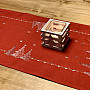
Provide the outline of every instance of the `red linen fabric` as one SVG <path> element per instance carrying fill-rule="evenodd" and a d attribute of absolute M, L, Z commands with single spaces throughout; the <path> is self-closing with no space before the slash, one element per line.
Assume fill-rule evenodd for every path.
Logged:
<path fill-rule="evenodd" d="M 90 26 L 79 24 L 71 22 L 70 31 L 70 40 L 67 46 L 63 52 L 58 51 L 46 48 L 41 46 L 41 38 L 40 34 L 41 34 L 40 30 L 45 23 L 50 19 L 33 15 L 25 13 L 21 13 L 8 10 L 0 9 L 0 64 L 14 69 L 19 70 L 23 72 L 31 74 L 42 77 L 49 80 L 65 85 L 75 88 L 83 90 L 90 90 Z M 27 53 L 26 55 L 25 57 L 25 53 Z M 23 46 L 23 50 L 22 48 Z M 22 58 L 21 56 L 22 54 Z"/>

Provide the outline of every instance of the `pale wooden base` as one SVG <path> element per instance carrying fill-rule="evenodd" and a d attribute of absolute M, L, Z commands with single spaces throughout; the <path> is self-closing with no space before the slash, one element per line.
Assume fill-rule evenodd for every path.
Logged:
<path fill-rule="evenodd" d="M 29 13 L 41 16 L 53 18 L 68 21 L 75 22 L 83 24 L 90 25 L 90 0 L 0 0 L 0 8 L 16 11 L 22 12 Z M 0 90 L 72 90 L 72 88 L 61 85 L 53 82 L 36 77 L 28 74 L 26 74 L 22 72 L 5 67 L 0 65 Z"/>
<path fill-rule="evenodd" d="M 12 10 L 16 11 L 29 13 L 41 16 L 53 18 L 67 21 L 75 22 L 85 24 L 90 25 L 90 0 L 0 0 L 0 8 L 3 8 Z"/>
<path fill-rule="evenodd" d="M 58 84 L 44 79 L 39 78 L 35 76 L 21 72 L 10 68 L 5 67 L 0 65 L 0 90 L 73 90 L 73 88 L 72 88 Z"/>

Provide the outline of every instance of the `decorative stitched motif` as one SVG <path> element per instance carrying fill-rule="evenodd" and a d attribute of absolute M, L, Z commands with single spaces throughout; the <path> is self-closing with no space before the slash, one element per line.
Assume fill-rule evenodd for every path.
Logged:
<path fill-rule="evenodd" d="M 31 55 L 32 49 L 28 50 L 30 51 L 26 53 L 24 53 L 24 51 L 26 47 L 26 45 L 25 45 L 20 49 L 17 51 L 15 51 L 16 47 L 16 44 L 14 47 L 7 51 L 2 49 L 0 49 L 0 51 L 6 52 L 5 53 L 6 55 L 16 57 L 14 58 L 18 58 L 29 61 L 32 60 L 36 60 L 34 61 L 45 63 L 43 64 L 48 64 L 52 66 L 54 66 L 59 68 L 63 68 L 63 69 L 72 71 L 82 73 L 87 75 L 90 76 L 90 72 L 85 72 L 77 70 L 62 66 L 63 65 L 58 65 L 53 63 L 41 60 L 31 57 Z M 34 21 L 32 22 L 18 19 L 10 17 L 2 16 L 0 16 L 0 17 L 9 19 L 18 21 L 28 23 L 32 23 L 32 27 L 33 29 L 36 25 L 38 27 L 37 31 L 35 32 L 37 32 L 43 27 L 45 23 L 43 22 Z M 71 30 L 69 31 L 82 34 L 89 35 L 90 35 L 90 34 L 82 32 Z M 88 67 L 87 65 L 83 64 L 81 65 Z M 65 56 L 66 59 L 70 58 L 66 56 Z M 90 53 L 90 51 L 85 51 L 88 53 Z M 86 57 L 86 59 L 90 59 L 89 57 Z M 75 56 L 75 58 L 78 58 L 78 56 Z M 77 42 L 78 42 L 78 40 L 74 41 Z M 30 33 L 30 31 L 27 32 Z M 36 46 L 36 44 L 33 45 Z M 7 23 L 2 23 L 5 24 Z M 20 42 L 22 42 L 21 40 Z"/>
<path fill-rule="evenodd" d="M 89 35 L 90 35 L 89 33 L 80 32 L 78 31 L 70 30 L 70 31 L 82 34 Z"/>
<path fill-rule="evenodd" d="M 82 65 L 88 68 L 90 68 L 90 64 L 86 64 L 80 63 Z"/>
<path fill-rule="evenodd" d="M 73 69 L 66 67 L 65 67 L 61 65 L 59 65 L 45 61 L 41 60 L 31 57 L 32 48 L 29 52 L 28 51 L 25 55 L 24 53 L 25 47 L 28 45 L 25 45 L 17 51 L 15 51 L 16 47 L 16 44 L 15 46 L 6 52 L 5 54 L 9 56 L 14 56 L 12 57 L 18 58 L 29 61 L 32 60 L 36 60 L 34 61 L 45 63 L 43 64 L 48 64 L 52 66 L 59 67 L 57 68 L 62 68 L 66 70 L 70 70 L 70 71 L 82 73 L 87 75 L 90 76 L 90 72 L 85 72 Z M 89 68 L 90 68 L 90 65 L 82 64 L 80 64 Z M 7 50 L 3 50 L 1 51 L 5 51 Z M 70 57 L 66 57 L 64 58 L 68 58 Z"/>
<path fill-rule="evenodd" d="M 23 20 L 10 17 L 4 16 L 0 16 L 0 17 L 10 19 L 22 22 L 31 23 L 32 23 L 32 28 L 37 25 L 38 27 L 37 33 L 40 28 L 41 30 L 41 26 L 45 26 L 43 25 L 46 23 L 42 22 L 33 21 L 33 22 Z M 90 35 L 89 33 L 80 32 L 78 31 L 70 30 L 70 31 L 82 34 L 89 35 Z M 40 24 L 42 23 L 42 25 Z"/>
<path fill-rule="evenodd" d="M 10 17 L 4 16 L 0 16 L 1 17 L 10 19 L 22 22 L 31 23 L 32 23 L 32 27 L 33 29 L 36 25 L 38 27 L 36 32 L 39 32 L 37 31 L 41 30 L 41 28 L 46 24 L 43 22 L 34 21 L 32 22 L 23 20 Z M 5 24 L 4 22 L 3 24 Z"/>

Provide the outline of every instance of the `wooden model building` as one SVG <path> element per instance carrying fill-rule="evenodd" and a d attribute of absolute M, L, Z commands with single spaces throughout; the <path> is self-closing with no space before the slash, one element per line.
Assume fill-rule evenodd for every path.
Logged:
<path fill-rule="evenodd" d="M 62 51 L 65 46 L 67 43 L 69 39 L 69 36 L 70 32 L 69 34 L 70 27 L 69 29 L 70 23 L 68 22 L 60 21 L 58 20 L 50 19 L 44 26 L 41 30 L 42 34 L 41 35 L 42 39 L 41 40 L 43 41 L 42 46 L 54 49 Z"/>

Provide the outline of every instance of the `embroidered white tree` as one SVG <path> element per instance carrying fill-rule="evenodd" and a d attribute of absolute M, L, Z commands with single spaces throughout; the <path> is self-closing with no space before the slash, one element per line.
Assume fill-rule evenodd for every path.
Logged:
<path fill-rule="evenodd" d="M 42 28 L 45 24 L 46 23 L 42 22 L 33 21 L 32 24 L 32 28 L 37 25 L 38 27 L 37 31 L 35 32 L 37 32 L 42 29 Z"/>
<path fill-rule="evenodd" d="M 27 60 L 28 60 L 28 62 L 31 57 L 31 54 L 32 48 L 28 53 L 24 54 L 23 58 L 21 59 Z"/>
<path fill-rule="evenodd" d="M 22 48 L 17 51 L 14 52 L 16 53 L 10 54 L 16 58 L 23 58 L 24 54 L 24 50 L 26 46 L 25 44 Z"/>
<path fill-rule="evenodd" d="M 79 63 L 82 65 L 88 67 L 86 68 L 90 68 L 90 64 L 85 64 Z M 82 72 L 85 74 L 89 76 L 90 76 L 90 72 Z"/>
<path fill-rule="evenodd" d="M 90 64 L 80 64 L 87 67 L 88 68 L 90 68 Z"/>
<path fill-rule="evenodd" d="M 9 56 L 13 54 L 15 52 L 16 46 L 15 44 L 15 46 L 6 52 L 5 54 Z"/>
<path fill-rule="evenodd" d="M 84 72 L 84 74 L 88 74 L 86 75 L 90 76 L 90 72 Z"/>
<path fill-rule="evenodd" d="M 90 51 L 86 51 L 84 52 L 90 53 Z"/>

